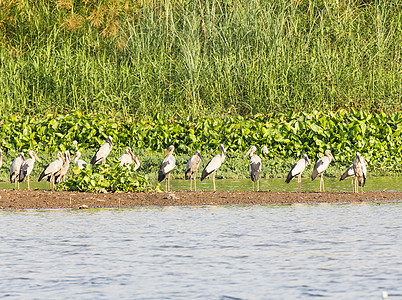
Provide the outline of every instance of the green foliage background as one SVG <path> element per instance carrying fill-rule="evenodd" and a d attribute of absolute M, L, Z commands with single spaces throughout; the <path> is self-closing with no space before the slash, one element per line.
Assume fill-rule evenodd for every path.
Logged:
<path fill-rule="evenodd" d="M 55 158 L 56 151 L 68 149 L 75 152 L 72 142 L 76 140 L 85 160 L 89 162 L 99 146 L 104 143 L 108 135 L 112 136 L 115 145 L 108 159 L 112 161 L 116 159 L 123 153 L 126 146 L 130 146 L 141 161 L 139 175 L 148 175 L 150 179 L 155 179 L 166 148 L 171 144 L 176 145 L 175 155 L 178 163 L 173 173 L 173 177 L 183 178 L 186 161 L 199 148 L 205 160 L 201 169 L 212 156 L 218 153 L 219 144 L 223 142 L 228 152 L 226 160 L 219 173 L 219 177 L 232 178 L 245 178 L 248 174 L 248 158 L 242 157 L 251 145 L 256 145 L 259 150 L 265 145 L 269 148 L 269 154 L 265 156 L 262 177 L 284 177 L 296 160 L 300 159 L 302 153 L 307 153 L 313 162 L 323 155 L 324 150 L 330 148 L 337 162 L 327 175 L 338 176 L 351 164 L 357 150 L 368 160 L 370 175 L 397 175 L 402 173 L 402 114 L 397 112 L 387 115 L 382 112 L 370 113 L 355 110 L 351 112 L 341 110 L 325 114 L 320 112 L 258 115 L 247 117 L 236 116 L 219 119 L 202 118 L 162 119 L 158 113 L 149 119 L 120 119 L 74 113 L 65 115 L 48 114 L 42 117 L 6 117 L 1 121 L 0 146 L 4 152 L 4 165 L 8 167 L 20 151 L 35 150 L 43 160 L 35 172 Z M 6 181 L 8 174 L 7 167 L 2 167 L 2 178 Z"/>

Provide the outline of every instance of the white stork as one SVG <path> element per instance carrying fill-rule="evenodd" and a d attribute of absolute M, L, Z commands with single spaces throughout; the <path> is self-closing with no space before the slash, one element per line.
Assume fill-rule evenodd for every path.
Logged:
<path fill-rule="evenodd" d="M 17 188 L 17 186 L 19 190 L 19 183 L 18 179 L 20 171 L 21 166 L 24 161 L 25 161 L 25 157 L 23 152 L 21 152 L 19 156 L 15 159 L 13 161 L 10 167 L 10 181 L 11 183 L 15 183 L 15 188 Z"/>
<path fill-rule="evenodd" d="M 220 144 L 220 147 L 221 153 L 212 158 L 208 163 L 204 169 L 202 173 L 201 180 L 202 181 L 212 173 L 213 179 L 213 183 L 214 191 L 216 191 L 215 180 L 215 174 L 218 168 L 221 166 L 225 159 L 225 154 L 226 152 L 223 144 Z"/>
<path fill-rule="evenodd" d="M 298 176 L 298 192 L 301 192 L 301 177 L 303 172 L 307 166 L 311 163 L 309 159 L 307 154 L 303 154 L 303 155 L 302 159 L 298 160 L 293 166 L 287 176 L 287 178 L 285 182 L 288 183 L 295 177 Z"/>
<path fill-rule="evenodd" d="M 257 150 L 256 146 L 251 146 L 247 153 L 246 153 L 244 157 L 246 157 L 250 154 L 250 161 L 249 165 L 250 175 L 252 181 L 253 187 L 253 192 L 254 190 L 254 182 L 257 182 L 257 191 L 259 191 L 259 178 L 261 170 L 261 158 L 257 155 L 254 154 L 255 150 L 256 152 Z"/>
<path fill-rule="evenodd" d="M 173 156 L 173 152 L 175 148 L 173 145 L 170 145 L 167 150 L 164 156 L 166 156 L 165 157 L 160 166 L 160 169 L 158 175 L 158 181 L 160 182 L 165 179 L 166 187 L 165 191 L 169 191 L 170 189 L 170 173 L 173 169 L 175 167 L 176 161 L 175 157 Z"/>
<path fill-rule="evenodd" d="M 64 161 L 63 155 L 59 150 L 57 153 L 57 159 L 46 166 L 39 178 L 38 181 L 40 181 L 44 178 L 47 177 L 49 178 L 50 186 L 53 190 L 54 188 L 54 177 L 57 172 L 62 168 Z"/>
<path fill-rule="evenodd" d="M 190 190 L 192 190 L 192 174 L 194 174 L 194 189 L 196 192 L 196 174 L 199 167 L 201 163 L 202 159 L 202 158 L 201 154 L 199 150 L 196 150 L 195 154 L 189 159 L 186 165 L 185 175 L 185 179 L 188 180 L 190 180 Z"/>
<path fill-rule="evenodd" d="M 76 153 L 74 155 L 74 165 L 79 167 L 79 169 L 84 169 L 87 164 L 84 160 L 78 158 L 82 157 L 81 156 L 81 152 L 80 151 L 76 151 Z"/>
<path fill-rule="evenodd" d="M 353 167 L 353 163 L 352 165 L 348 167 L 348 168 L 342 175 L 340 179 L 340 181 L 345 180 L 343 179 L 350 178 L 351 176 L 352 180 L 352 191 L 355 192 L 354 186 L 354 182 L 355 174 Z"/>
<path fill-rule="evenodd" d="M 324 185 L 323 174 L 333 159 L 335 162 L 335 160 L 330 150 L 326 150 L 325 153 L 326 156 L 322 157 L 318 160 L 314 166 L 313 172 L 311 176 L 311 177 L 313 181 L 319 174 L 321 176 L 320 183 L 320 192 L 323 191 L 324 191 Z"/>
<path fill-rule="evenodd" d="M 125 151 L 127 152 L 123 154 L 123 155 L 119 157 L 120 162 L 120 166 L 128 166 L 132 164 L 133 163 L 135 163 L 134 171 L 136 171 L 140 166 L 140 162 L 138 158 L 138 157 L 135 156 L 130 147 L 126 147 Z"/>
<path fill-rule="evenodd" d="M 106 160 L 106 158 L 109 154 L 113 146 L 112 137 L 108 135 L 107 142 L 100 147 L 92 159 L 90 163 L 93 165 L 94 165 L 100 161 L 102 161 L 102 164 L 105 164 Z"/>
<path fill-rule="evenodd" d="M 29 154 L 31 158 L 28 159 L 23 162 L 20 169 L 18 181 L 21 182 L 25 179 L 25 176 L 27 179 L 27 188 L 29 191 L 30 187 L 30 175 L 32 171 L 34 166 L 35 160 L 38 160 L 40 163 L 40 160 L 36 154 L 33 150 L 29 150 L 28 154 Z"/>
<path fill-rule="evenodd" d="M 65 177 L 68 171 L 70 163 L 72 160 L 70 156 L 70 154 L 68 150 L 66 150 L 64 154 L 64 162 L 62 166 L 59 171 L 54 174 L 54 179 L 57 184 L 58 184 L 65 181 Z M 75 154 L 73 158 L 74 160 L 75 156 Z"/>
<path fill-rule="evenodd" d="M 361 187 L 362 192 L 365 184 L 367 175 L 367 164 L 364 158 L 364 157 L 361 156 L 359 152 L 356 152 L 356 157 L 353 162 L 353 169 L 356 177 L 355 184 L 355 192 L 358 193 L 358 186 L 362 186 Z"/>

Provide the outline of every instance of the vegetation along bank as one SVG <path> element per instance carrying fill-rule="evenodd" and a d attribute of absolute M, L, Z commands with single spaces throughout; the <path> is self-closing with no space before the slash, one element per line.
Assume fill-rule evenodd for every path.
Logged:
<path fill-rule="evenodd" d="M 118 157 L 123 153 L 126 146 L 130 146 L 142 165 L 135 173 L 144 184 L 148 184 L 144 178 L 155 180 L 166 149 L 171 144 L 175 146 L 176 166 L 172 173 L 172 178 L 184 178 L 184 170 L 187 160 L 198 148 L 204 158 L 201 169 L 212 156 L 218 153 L 219 144 L 223 142 L 227 151 L 227 158 L 217 174 L 219 178 L 248 178 L 248 159 L 243 156 L 251 145 L 257 146 L 258 152 L 263 159 L 262 178 L 271 177 L 285 177 L 296 160 L 300 159 L 303 153 L 307 153 L 313 162 L 323 155 L 325 149 L 330 149 L 336 160 L 326 172 L 326 176 L 340 176 L 353 160 L 357 150 L 367 159 L 369 175 L 402 175 L 402 114 L 397 112 L 390 114 L 340 110 L 326 114 L 321 112 L 258 115 L 247 117 L 238 116 L 219 119 L 201 118 L 163 119 L 157 114 L 147 119 L 124 118 L 120 119 L 76 113 L 64 115 L 58 114 L 50 114 L 39 117 L 5 116 L 1 121 L 0 141 L 3 152 L 3 163 L 0 179 L 6 182 L 9 178 L 9 167 L 13 159 L 22 151 L 35 150 L 42 162 L 36 162 L 31 178 L 38 178 L 40 173 L 47 164 L 55 159 L 57 150 L 64 152 L 67 148 L 73 152 L 80 149 L 83 159 L 89 162 L 99 146 L 105 142 L 107 136 L 112 136 L 114 145 L 107 162 L 116 162 Z M 264 155 L 260 154 L 263 146 L 267 146 L 269 152 Z M 114 168 L 105 166 L 109 173 L 117 172 Z M 74 140 L 78 140 L 78 146 L 72 146 Z"/>

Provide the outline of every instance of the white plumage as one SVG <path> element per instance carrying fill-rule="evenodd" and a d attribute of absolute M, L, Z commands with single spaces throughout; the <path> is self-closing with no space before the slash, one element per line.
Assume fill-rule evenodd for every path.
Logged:
<path fill-rule="evenodd" d="M 135 156 L 130 147 L 126 147 L 125 151 L 127 152 L 125 153 L 119 157 L 120 162 L 120 166 L 127 166 L 133 164 L 131 163 L 135 163 L 134 171 L 136 171 L 140 166 L 140 162 L 138 158 L 138 157 Z"/>
<path fill-rule="evenodd" d="M 186 180 L 190 180 L 190 190 L 192 190 L 192 174 L 194 174 L 194 182 L 195 192 L 196 190 L 196 177 L 197 171 L 201 163 L 202 159 L 202 158 L 201 154 L 199 150 L 196 150 L 196 152 L 188 161 L 186 165 L 185 176 L 185 178 Z"/>
<path fill-rule="evenodd" d="M 158 181 L 160 182 L 165 179 L 166 187 L 166 191 L 170 191 L 170 173 L 173 169 L 175 166 L 176 161 L 174 155 L 173 157 L 173 152 L 175 148 L 173 145 L 170 145 L 167 150 L 165 154 L 165 157 L 160 166 L 160 169 L 158 175 Z"/>
<path fill-rule="evenodd" d="M 310 164 L 310 161 L 307 155 L 308 154 L 303 154 L 303 158 L 297 161 L 293 166 L 287 176 L 287 178 L 285 182 L 288 183 L 295 177 L 298 176 L 298 191 L 301 192 L 301 176 L 306 167 Z"/>
<path fill-rule="evenodd" d="M 102 161 L 102 164 L 105 164 L 106 160 L 106 158 L 109 154 L 113 146 L 112 137 L 108 135 L 107 142 L 100 147 L 92 159 L 90 163 L 93 165 L 94 165 L 100 161 Z"/>
<path fill-rule="evenodd" d="M 84 160 L 78 158 L 82 157 L 81 156 L 81 152 L 80 151 L 76 151 L 75 155 L 74 156 L 74 165 L 79 167 L 79 169 L 84 169 L 87 164 Z"/>
<path fill-rule="evenodd" d="M 29 154 L 31 158 L 24 161 L 21 166 L 19 174 L 19 182 L 22 182 L 25 178 L 26 176 L 27 180 L 27 188 L 29 191 L 30 187 L 30 175 L 34 167 L 35 160 L 38 160 L 40 163 L 40 160 L 36 154 L 33 150 L 31 150 L 27 153 Z"/>
<path fill-rule="evenodd" d="M 352 165 L 348 167 L 348 168 L 342 175 L 340 179 L 340 181 L 341 181 L 347 178 L 352 178 L 352 191 L 355 192 L 354 185 L 354 181 L 355 173 L 353 167 L 353 163 Z"/>
<path fill-rule="evenodd" d="M 20 169 L 22 164 L 25 160 L 25 157 L 23 152 L 21 152 L 19 156 L 15 159 L 13 161 L 10 167 L 10 181 L 11 183 L 15 183 L 15 187 L 19 189 L 19 183 L 18 176 L 19 178 Z"/>
<path fill-rule="evenodd" d="M 323 174 L 324 172 L 328 167 L 331 161 L 334 160 L 335 162 L 335 160 L 330 150 L 326 150 L 325 153 L 326 156 L 322 157 L 318 160 L 314 166 L 313 172 L 311 177 L 313 181 L 319 174 L 321 176 L 320 183 L 320 192 L 323 191 L 324 191 L 324 185 Z"/>
<path fill-rule="evenodd" d="M 355 184 L 355 191 L 357 194 L 358 190 L 358 186 L 359 186 L 363 189 L 366 180 L 367 174 L 367 170 L 365 158 L 361 156 L 359 152 L 356 152 L 356 157 L 353 162 L 353 169 L 356 177 Z"/>
<path fill-rule="evenodd" d="M 50 182 L 50 186 L 53 190 L 54 188 L 54 177 L 57 172 L 62 168 L 64 161 L 63 155 L 59 150 L 57 153 L 57 159 L 46 166 L 39 178 L 38 181 L 40 181 L 44 178 L 47 177 L 49 182 Z"/>
<path fill-rule="evenodd" d="M 212 158 L 206 166 L 202 172 L 201 181 L 203 180 L 212 173 L 213 179 L 213 183 L 214 191 L 216 191 L 215 180 L 215 174 L 218 168 L 221 166 L 225 159 L 225 152 L 226 152 L 223 144 L 220 144 L 219 150 L 220 148 L 221 153 Z"/>
<path fill-rule="evenodd" d="M 250 155 L 250 161 L 249 166 L 250 176 L 252 181 L 253 187 L 253 192 L 254 190 L 254 182 L 257 182 L 257 191 L 259 191 L 259 178 L 261 170 L 261 158 L 257 155 L 254 154 L 255 150 L 256 152 L 257 150 L 256 146 L 251 146 L 247 153 L 246 152 L 245 157 L 249 155 Z"/>

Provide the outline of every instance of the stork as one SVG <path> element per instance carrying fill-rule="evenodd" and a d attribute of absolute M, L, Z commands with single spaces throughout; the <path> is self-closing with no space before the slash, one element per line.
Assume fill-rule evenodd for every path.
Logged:
<path fill-rule="evenodd" d="M 105 143 L 101 146 L 93 157 L 90 163 L 93 165 L 94 165 L 100 161 L 102 161 L 102 164 L 105 164 L 106 160 L 106 158 L 109 154 L 113 146 L 112 137 L 108 135 L 107 142 Z"/>
<path fill-rule="evenodd" d="M 298 160 L 293 166 L 287 176 L 287 178 L 285 182 L 288 183 L 295 177 L 298 176 L 298 192 L 301 192 L 301 177 L 303 172 L 307 166 L 311 163 L 309 159 L 307 154 L 303 154 L 303 155 L 302 159 Z"/>
<path fill-rule="evenodd" d="M 246 153 L 244 157 L 246 157 L 250 154 L 250 161 L 249 165 L 250 175 L 252 181 L 253 187 L 253 192 L 254 190 L 254 182 L 257 182 L 257 191 L 259 191 L 259 177 L 261 170 L 261 158 L 257 155 L 254 154 L 255 150 L 256 152 L 257 150 L 256 146 L 251 146 L 247 153 Z"/>
<path fill-rule="evenodd" d="M 47 165 L 41 174 L 38 180 L 39 181 L 41 181 L 43 178 L 48 177 L 49 179 L 50 184 L 50 188 L 54 190 L 54 177 L 57 172 L 62 168 L 64 161 L 63 155 L 59 150 L 57 153 L 57 159 Z"/>
<path fill-rule="evenodd" d="M 87 164 L 84 160 L 78 158 L 82 157 L 81 156 L 81 152 L 80 151 L 76 151 L 76 153 L 74 155 L 74 165 L 79 167 L 79 169 L 84 169 Z"/>
<path fill-rule="evenodd" d="M 15 188 L 18 188 L 19 190 L 19 183 L 18 176 L 19 178 L 20 169 L 22 164 L 25 160 L 25 157 L 23 152 L 21 152 L 19 156 L 13 160 L 13 161 L 10 168 L 10 181 L 11 183 L 15 183 Z"/>
<path fill-rule="evenodd" d="M 319 174 L 321 178 L 320 181 L 320 192 L 325 190 L 324 189 L 324 185 L 323 174 L 324 172 L 328 167 L 332 160 L 336 161 L 335 160 L 330 150 L 327 150 L 324 152 L 326 156 L 322 157 L 315 163 L 312 175 L 311 176 L 312 180 L 314 180 Z"/>
<path fill-rule="evenodd" d="M 126 147 L 125 151 L 127 152 L 123 154 L 123 155 L 119 157 L 120 162 L 120 166 L 128 166 L 132 164 L 133 163 L 135 163 L 134 171 L 136 171 L 140 166 L 140 162 L 138 158 L 138 157 L 135 156 L 130 147 Z"/>
<path fill-rule="evenodd" d="M 188 180 L 190 180 L 190 190 L 192 190 L 192 174 L 194 174 L 194 191 L 196 191 L 196 174 L 199 167 L 201 163 L 202 159 L 202 158 L 201 154 L 199 150 L 196 150 L 195 154 L 189 159 L 186 165 L 185 175 L 185 179 Z"/>
<path fill-rule="evenodd" d="M 20 169 L 18 181 L 21 182 L 26 178 L 27 178 L 27 188 L 29 191 L 30 187 L 30 175 L 32 171 L 34 166 L 35 160 L 38 160 L 40 163 L 40 160 L 36 154 L 33 150 L 29 150 L 28 153 L 29 154 L 31 158 L 28 159 L 23 162 Z"/>
<path fill-rule="evenodd" d="M 348 167 L 348 168 L 342 175 L 340 179 L 340 181 L 345 180 L 343 179 L 350 178 L 351 176 L 352 180 L 352 192 L 355 192 L 354 182 L 355 174 L 353 167 L 353 163 L 352 165 Z"/>
<path fill-rule="evenodd" d="M 64 153 L 64 162 L 62 166 L 59 171 L 54 174 L 54 179 L 57 184 L 58 184 L 65 181 L 65 177 L 68 171 L 70 163 L 72 160 L 70 156 L 70 154 L 68 150 L 67 149 Z M 75 158 L 75 154 L 73 158 L 74 160 Z"/>
<path fill-rule="evenodd" d="M 362 186 L 361 187 L 362 192 L 365 184 L 367 175 L 367 164 L 363 156 L 361 156 L 359 152 L 356 152 L 356 157 L 353 161 L 353 169 L 356 177 L 355 184 L 355 192 L 358 193 L 358 186 Z"/>
<path fill-rule="evenodd" d="M 204 169 L 202 173 L 201 180 L 202 181 L 212 173 L 214 191 L 216 191 L 215 180 L 215 174 L 218 168 L 221 166 L 225 159 L 225 154 L 226 152 L 223 144 L 220 144 L 219 150 L 220 148 L 221 152 L 221 153 L 212 158 L 208 163 Z"/>
<path fill-rule="evenodd" d="M 160 166 L 160 169 L 158 175 L 158 181 L 160 182 L 165 179 L 166 187 L 165 191 L 169 191 L 170 189 L 170 173 L 173 169 L 175 166 L 176 161 L 174 155 L 173 157 L 173 152 L 175 148 L 173 145 L 170 145 L 167 150 L 164 156 L 165 157 Z"/>

